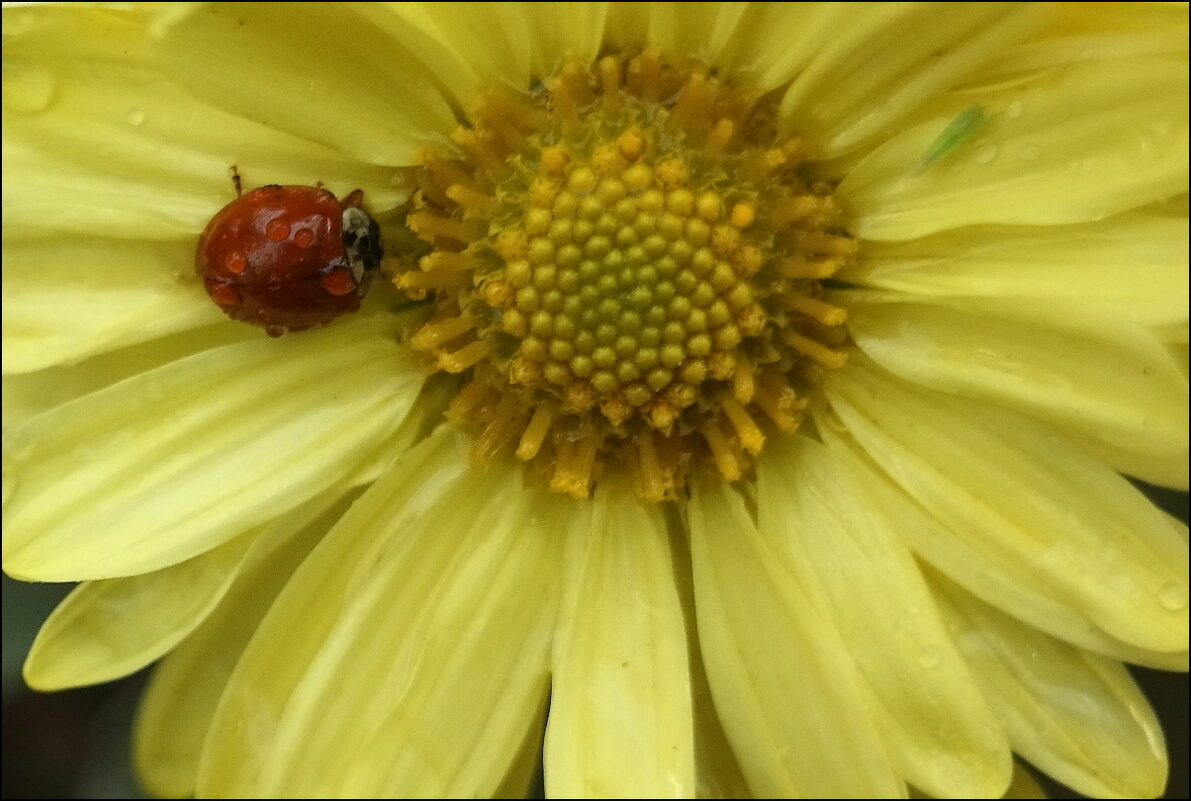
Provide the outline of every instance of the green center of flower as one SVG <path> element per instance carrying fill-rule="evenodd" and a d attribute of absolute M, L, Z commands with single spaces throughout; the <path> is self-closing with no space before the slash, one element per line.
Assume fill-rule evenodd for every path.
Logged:
<path fill-rule="evenodd" d="M 678 72 L 648 50 L 635 58 L 604 57 L 590 70 L 571 62 L 528 97 L 492 91 L 472 108 L 472 124 L 455 132 L 456 154 L 424 153 L 410 226 L 433 250 L 393 281 L 415 299 L 433 295 L 435 313 L 411 340 L 414 348 L 431 355 L 438 370 L 471 375 L 447 415 L 477 431 L 472 458 L 481 463 L 506 446 L 540 467 L 552 489 L 584 497 L 607 460 L 625 465 L 642 500 L 655 501 L 674 495 L 694 459 L 706 456 L 728 480 L 738 479 L 765 441 L 764 425 L 792 432 L 822 369 L 843 364 L 844 311 L 821 300 L 821 282 L 854 256 L 857 244 L 844 233 L 830 189 L 808 177 L 805 141 L 779 133 L 771 100 L 698 71 Z"/>

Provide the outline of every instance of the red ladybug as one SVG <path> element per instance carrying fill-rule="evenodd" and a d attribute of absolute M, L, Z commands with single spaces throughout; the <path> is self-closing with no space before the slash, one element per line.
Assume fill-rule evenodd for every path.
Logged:
<path fill-rule="evenodd" d="M 357 188 L 341 201 L 322 187 L 268 185 L 241 194 L 239 176 L 232 170 L 238 197 L 218 212 L 207 225 L 199 240 L 194 266 L 212 300 L 231 318 L 263 327 L 270 336 L 323 325 L 341 314 L 357 311 L 368 277 L 380 263 L 383 251 L 378 225 L 360 206 L 364 192 Z"/>

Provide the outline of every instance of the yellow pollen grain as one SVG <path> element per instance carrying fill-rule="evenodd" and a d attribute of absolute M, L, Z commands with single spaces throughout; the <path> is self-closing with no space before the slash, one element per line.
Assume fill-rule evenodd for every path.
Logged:
<path fill-rule="evenodd" d="M 743 229 L 749 227 L 755 219 L 756 211 L 752 204 L 744 203 L 735 203 L 732 208 L 729 219 L 730 223 L 738 229 Z"/>
<path fill-rule="evenodd" d="M 558 177 L 563 176 L 570 160 L 564 148 L 558 145 L 542 148 L 540 155 L 540 170 L 545 174 Z"/>
<path fill-rule="evenodd" d="M 635 162 L 644 154 L 648 145 L 648 141 L 640 131 L 634 128 L 624 132 L 617 137 L 616 144 L 619 151 L 628 162 Z"/>

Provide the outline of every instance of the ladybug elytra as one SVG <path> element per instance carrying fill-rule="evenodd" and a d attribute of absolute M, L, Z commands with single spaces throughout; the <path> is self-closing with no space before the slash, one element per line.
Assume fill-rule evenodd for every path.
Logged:
<path fill-rule="evenodd" d="M 323 187 L 267 185 L 241 195 L 239 176 L 232 170 L 238 197 L 215 214 L 199 238 L 194 266 L 209 296 L 230 318 L 263 327 L 271 336 L 326 324 L 337 316 L 357 310 L 369 276 L 378 266 L 384 252 L 377 223 L 361 207 L 363 190 L 354 190 L 341 201 Z"/>

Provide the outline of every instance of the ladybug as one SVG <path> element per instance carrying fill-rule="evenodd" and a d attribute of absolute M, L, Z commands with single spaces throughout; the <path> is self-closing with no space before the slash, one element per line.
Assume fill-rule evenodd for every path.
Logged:
<path fill-rule="evenodd" d="M 231 318 L 263 327 L 270 336 L 323 325 L 341 314 L 357 311 L 368 279 L 384 255 L 378 224 L 361 207 L 364 192 L 356 188 L 341 201 L 321 186 L 267 185 L 242 194 L 239 174 L 232 169 L 237 198 L 217 212 L 200 236 L 195 258 L 195 269 L 211 299 Z"/>

